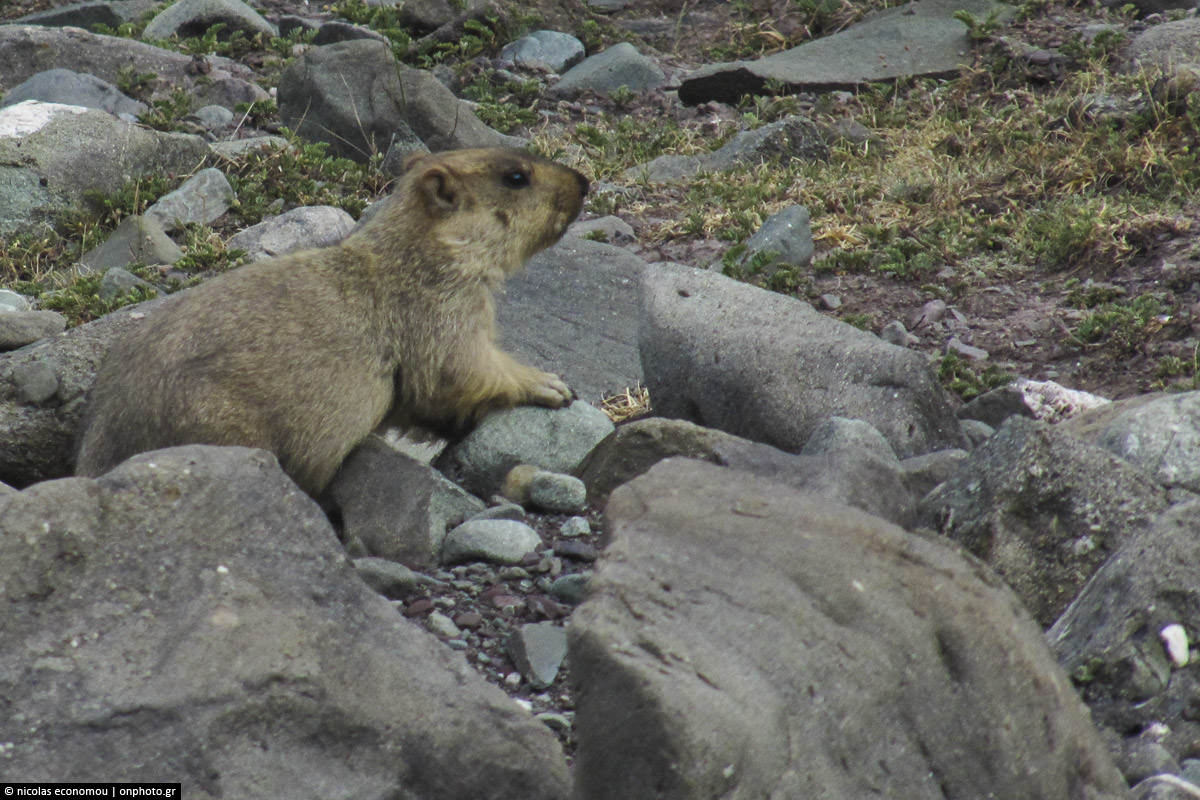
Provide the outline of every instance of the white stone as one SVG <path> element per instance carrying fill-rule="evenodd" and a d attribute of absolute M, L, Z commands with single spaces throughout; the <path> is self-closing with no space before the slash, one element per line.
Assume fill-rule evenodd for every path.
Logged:
<path fill-rule="evenodd" d="M 1187 633 L 1181 624 L 1168 624 L 1160 632 L 1160 638 L 1174 667 L 1181 668 L 1187 665 L 1189 661 L 1189 646 Z"/>
<path fill-rule="evenodd" d="M 53 117 L 66 113 L 78 114 L 85 113 L 90 109 L 79 106 L 43 102 L 34 100 L 26 100 L 0 110 L 0 138 L 21 138 L 41 130 Z"/>

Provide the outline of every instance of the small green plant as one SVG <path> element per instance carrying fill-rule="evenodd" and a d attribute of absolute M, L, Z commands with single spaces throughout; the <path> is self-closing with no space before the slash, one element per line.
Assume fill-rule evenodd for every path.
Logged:
<path fill-rule="evenodd" d="M 226 167 L 226 172 L 237 198 L 232 210 L 245 225 L 254 224 L 273 211 L 276 204 L 292 207 L 300 205 L 335 205 L 356 217 L 361 214 L 369 199 L 382 191 L 384 179 L 378 169 L 378 157 L 369 164 L 328 156 L 326 143 L 304 142 L 292 136 L 290 146 L 276 149 L 265 149 L 249 153 Z"/>
<path fill-rule="evenodd" d="M 117 88 L 123 93 L 131 97 L 141 99 L 148 99 L 150 91 L 157 77 L 156 73 L 139 73 L 132 65 L 125 65 L 118 70 L 116 84 Z"/>
<path fill-rule="evenodd" d="M 1152 294 L 1144 294 L 1125 302 L 1105 302 L 1084 317 L 1071 332 L 1071 339 L 1078 345 L 1094 345 L 1101 344 L 1119 354 L 1126 354 L 1136 351 L 1139 345 L 1161 328 L 1167 315 L 1168 308 L 1161 298 Z"/>
<path fill-rule="evenodd" d="M 168 97 L 153 101 L 150 109 L 138 117 L 139 121 L 148 127 L 162 131 L 171 131 L 176 129 L 184 117 L 191 112 L 193 99 L 187 91 L 181 88 L 175 88 Z"/>
<path fill-rule="evenodd" d="M 960 9 L 953 12 L 953 17 L 964 24 L 967 28 L 967 37 L 973 41 L 982 41 L 990 39 L 998 26 L 999 13 L 998 9 L 991 11 L 987 17 L 981 20 L 966 10 Z"/>
<path fill-rule="evenodd" d="M 392 5 L 369 6 L 362 0 L 339 0 L 325 7 L 333 14 L 349 22 L 369 28 L 387 37 L 391 43 L 393 52 L 399 60 L 406 58 L 412 49 L 413 41 L 409 33 L 400 22 L 398 6 Z"/>
<path fill-rule="evenodd" d="M 185 226 L 183 245 L 184 257 L 174 264 L 175 269 L 188 273 L 221 272 L 236 266 L 245 259 L 247 253 L 243 250 L 226 248 L 225 239 L 206 226 L 195 224 Z"/>
<path fill-rule="evenodd" d="M 94 211 L 100 224 L 108 228 L 114 227 L 127 216 L 144 213 L 145 209 L 159 198 L 176 187 L 176 181 L 166 175 L 157 174 L 141 176 L 130 180 L 111 193 L 89 192 L 85 193 L 85 198 Z"/>
<path fill-rule="evenodd" d="M 157 296 L 157 292 L 153 287 L 139 286 L 122 295 L 109 299 L 103 299 L 100 295 L 100 284 L 103 277 L 102 273 L 91 273 L 77 277 L 64 287 L 40 291 L 39 300 L 40 308 L 56 311 L 62 314 L 73 324 L 81 324 L 98 318 L 120 307 L 144 301 Z"/>
<path fill-rule="evenodd" d="M 871 314 L 864 313 L 845 314 L 841 319 L 844 322 L 860 329 L 870 332 L 874 330 L 874 320 Z"/>
<path fill-rule="evenodd" d="M 1166 356 L 1158 361 L 1151 389 L 1177 391 L 1192 391 L 1200 388 L 1200 345 L 1195 345 L 1189 358 L 1184 358 L 1177 356 Z"/>
<path fill-rule="evenodd" d="M 537 81 L 496 80 L 494 71 L 489 70 L 463 88 L 463 96 L 477 103 L 475 113 L 484 123 L 497 130 L 507 133 L 520 126 L 533 124 L 539 117 L 534 107 L 540 93 L 540 87 Z"/>
<path fill-rule="evenodd" d="M 965 401 L 991 390 L 1010 383 L 1016 378 L 1012 375 L 993 363 L 977 371 L 971 362 L 955 353 L 949 351 L 939 360 L 937 368 L 939 378 L 946 389 L 956 394 Z"/>

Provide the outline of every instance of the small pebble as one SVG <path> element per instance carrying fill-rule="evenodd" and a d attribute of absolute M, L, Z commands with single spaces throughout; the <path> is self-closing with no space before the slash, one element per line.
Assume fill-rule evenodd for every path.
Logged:
<path fill-rule="evenodd" d="M 593 562 L 598 558 L 598 551 L 594 546 L 586 542 L 574 540 L 567 540 L 558 543 L 555 548 L 555 555 L 582 561 Z"/>
<path fill-rule="evenodd" d="M 565 715 L 552 712 L 543 712 L 535 715 L 535 718 L 541 721 L 554 731 L 562 731 L 569 730 L 572 724 L 570 719 Z"/>
<path fill-rule="evenodd" d="M 426 624 L 429 630 L 440 637 L 449 639 L 460 637 L 462 632 L 451 618 L 439 612 L 435 611 L 426 616 Z"/>
<path fill-rule="evenodd" d="M 419 598 L 407 604 L 404 611 L 404 615 L 411 618 L 423 615 L 432 611 L 434 607 L 432 601 L 428 598 Z"/>
<path fill-rule="evenodd" d="M 560 528 L 560 535 L 564 537 L 575 537 L 591 534 L 591 527 L 587 518 L 580 516 L 573 516 L 564 521 Z"/>
<path fill-rule="evenodd" d="M 460 613 L 452 619 L 459 628 L 468 629 L 473 629 L 482 625 L 483 621 L 482 615 L 477 612 L 472 611 Z"/>
<path fill-rule="evenodd" d="M 560 513 L 577 513 L 586 509 L 587 497 L 586 487 L 580 479 L 573 476 L 543 471 L 539 471 L 530 480 L 528 486 L 528 495 L 530 504 L 545 511 Z"/>
<path fill-rule="evenodd" d="M 559 599 L 572 604 L 577 604 L 583 601 L 590 575 L 586 573 L 575 573 L 561 576 L 551 584 L 550 593 Z"/>

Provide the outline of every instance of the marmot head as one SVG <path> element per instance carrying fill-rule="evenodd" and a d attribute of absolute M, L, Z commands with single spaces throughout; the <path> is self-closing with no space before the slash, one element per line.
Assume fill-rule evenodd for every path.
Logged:
<path fill-rule="evenodd" d="M 465 263 L 490 262 L 498 279 L 516 272 L 528 258 L 557 241 L 580 212 L 588 187 L 588 180 L 574 169 L 517 149 L 494 148 L 462 150 L 409 157 L 398 191 L 408 194 L 406 206 L 424 215 L 429 235 L 455 254 L 455 259 Z"/>

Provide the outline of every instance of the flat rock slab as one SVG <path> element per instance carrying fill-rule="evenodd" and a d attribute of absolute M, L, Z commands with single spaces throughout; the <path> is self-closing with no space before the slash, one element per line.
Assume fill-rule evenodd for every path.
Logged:
<path fill-rule="evenodd" d="M 497 298 L 499 324 L 503 345 L 522 361 L 561 375 L 580 398 L 592 403 L 642 382 L 642 372 L 637 350 L 637 333 L 639 314 L 639 282 L 646 263 L 622 248 L 569 236 L 531 260 L 524 272 L 506 282 L 504 294 Z"/>
<path fill-rule="evenodd" d="M 960 8 L 984 21 L 993 10 L 1012 12 L 1010 7 L 987 0 L 923 0 L 877 13 L 846 30 L 755 61 L 738 61 L 705 66 L 683 79 L 678 95 L 684 103 L 695 104 L 709 101 L 734 102 L 746 94 L 763 92 L 768 81 L 783 85 L 786 92 L 850 89 L 872 82 L 891 81 L 904 76 L 941 76 L 951 74 L 970 61 L 970 43 L 965 25 L 952 16 Z"/>
<path fill-rule="evenodd" d="M 471 669 L 464 659 L 401 615 L 358 577 L 319 507 L 293 484 L 266 451 L 195 446 L 143 453 L 96 480 L 77 478 L 46 482 L 0 501 L 0 585 L 6 608 L 0 619 L 0 693 L 6 700 L 0 726 L 6 780 L 43 781 L 183 782 L 188 798 L 564 798 L 571 783 L 559 744 L 548 729 Z"/>
<path fill-rule="evenodd" d="M 994 575 L 949 548 L 859 512 L 788 490 L 779 484 L 695 461 L 670 459 L 613 493 L 606 516 L 612 540 L 568 631 L 571 674 L 577 693 L 576 789 L 579 799 L 645 797 L 650 786 L 655 798 L 893 798 L 897 800 L 999 797 L 1124 797 L 1124 784 L 1082 706 L 1030 617 Z"/>

